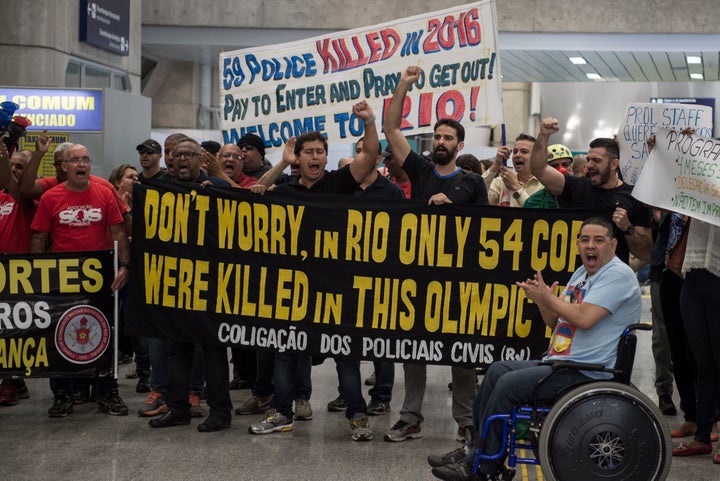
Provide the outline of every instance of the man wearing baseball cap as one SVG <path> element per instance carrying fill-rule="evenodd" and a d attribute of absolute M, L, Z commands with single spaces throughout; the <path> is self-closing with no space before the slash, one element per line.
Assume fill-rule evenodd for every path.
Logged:
<path fill-rule="evenodd" d="M 149 179 L 153 178 L 158 179 L 163 179 L 167 177 L 167 172 L 165 169 L 161 168 L 159 162 L 162 155 L 162 148 L 158 142 L 152 139 L 147 139 L 135 147 L 139 155 L 139 159 L 142 169 L 137 178 L 145 179 Z"/>

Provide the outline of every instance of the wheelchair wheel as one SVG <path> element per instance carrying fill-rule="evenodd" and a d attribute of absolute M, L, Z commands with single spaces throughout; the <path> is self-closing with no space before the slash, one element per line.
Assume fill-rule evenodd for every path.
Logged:
<path fill-rule="evenodd" d="M 614 382 L 593 382 L 573 389 L 557 401 L 547 417 L 541 430 L 539 447 L 541 468 L 545 479 L 552 481 L 661 481 L 666 479 L 671 464 L 672 448 L 667 424 L 659 410 L 650 399 L 633 387 Z"/>

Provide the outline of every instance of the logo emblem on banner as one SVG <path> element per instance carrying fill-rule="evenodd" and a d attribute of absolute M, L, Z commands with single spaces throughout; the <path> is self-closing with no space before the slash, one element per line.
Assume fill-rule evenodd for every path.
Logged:
<path fill-rule="evenodd" d="M 78 364 L 88 364 L 98 359 L 107 349 L 110 339 L 110 326 L 108 320 L 100 310 L 92 306 L 86 305 L 71 307 L 60 317 L 55 335 L 55 341 L 57 349 L 66 360 Z"/>

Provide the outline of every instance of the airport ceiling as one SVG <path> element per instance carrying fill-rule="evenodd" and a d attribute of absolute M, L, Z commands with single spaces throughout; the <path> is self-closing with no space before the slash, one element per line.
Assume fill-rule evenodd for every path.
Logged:
<path fill-rule="evenodd" d="M 501 71 L 504 82 L 568 82 L 623 81 L 677 82 L 720 80 L 720 34 L 628 34 L 534 33 L 500 32 L 498 41 Z M 333 33 L 329 30 L 225 28 L 156 26 L 142 25 L 142 56 L 157 60 L 163 58 L 209 63 L 216 68 L 220 52 L 250 47 L 288 42 Z"/>

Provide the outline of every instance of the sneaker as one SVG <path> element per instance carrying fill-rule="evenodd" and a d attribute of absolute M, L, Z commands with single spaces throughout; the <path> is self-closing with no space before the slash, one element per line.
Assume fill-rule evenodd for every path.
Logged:
<path fill-rule="evenodd" d="M 242 402 L 242 403 L 239 407 L 235 409 L 236 414 L 241 415 L 252 415 L 262 413 L 267 411 L 270 407 L 270 402 L 273 396 L 258 397 L 253 395 L 249 398 Z"/>
<path fill-rule="evenodd" d="M 54 397 L 54 403 L 48 410 L 48 416 L 54 418 L 66 417 L 69 414 L 73 412 L 73 400 L 71 396 L 66 393 L 62 391 L 58 391 Z"/>
<path fill-rule="evenodd" d="M 138 416 L 143 417 L 149 417 L 154 416 L 168 412 L 169 409 L 166 403 L 164 394 L 156 392 L 151 389 L 147 399 L 142 407 L 138 411 Z"/>
<path fill-rule="evenodd" d="M 464 426 L 458 428 L 456 435 L 456 441 L 464 443 L 469 443 L 472 439 L 472 434 L 473 430 L 472 426 Z"/>
<path fill-rule="evenodd" d="M 327 406 L 328 411 L 332 412 L 336 412 L 345 411 L 347 408 L 347 404 L 341 396 L 338 396 L 337 398 L 329 402 Z"/>
<path fill-rule="evenodd" d="M 661 412 L 665 415 L 673 416 L 677 415 L 677 410 L 672 399 L 672 396 L 668 394 L 661 394 L 659 397 L 659 401 L 658 405 Z"/>
<path fill-rule="evenodd" d="M 380 401 L 371 401 L 370 405 L 366 409 L 366 414 L 375 416 L 378 415 L 383 415 L 388 413 L 391 411 L 390 404 L 386 402 Z"/>
<path fill-rule="evenodd" d="M 464 461 L 461 461 L 456 463 L 445 466 L 435 467 L 432 468 L 432 474 L 439 479 L 449 481 L 469 481 L 472 477 L 472 467 Z"/>
<path fill-rule="evenodd" d="M 300 398 L 295 400 L 295 413 L 294 418 L 297 420 L 311 420 L 313 416 L 312 409 L 310 404 L 308 400 Z"/>
<path fill-rule="evenodd" d="M 252 434 L 266 434 L 274 432 L 285 432 L 292 431 L 294 427 L 292 418 L 289 418 L 281 414 L 277 410 L 271 409 L 263 421 L 250 425 L 248 431 Z"/>
<path fill-rule="evenodd" d="M 372 430 L 370 429 L 368 417 L 359 413 L 349 420 L 351 431 L 351 437 L 353 441 L 368 441 L 372 439 L 373 435 Z"/>
<path fill-rule="evenodd" d="M 432 467 L 436 467 L 445 466 L 457 463 L 464 460 L 467 455 L 465 447 L 461 447 L 450 452 L 442 455 L 432 455 L 428 456 L 428 464 Z"/>
<path fill-rule="evenodd" d="M 114 389 L 98 399 L 97 404 L 101 411 L 111 415 L 120 416 L 124 416 L 128 415 L 128 407 L 120 396 L 117 389 Z"/>
<path fill-rule="evenodd" d="M 19 400 L 18 395 L 18 389 L 13 380 L 3 380 L 0 386 L 0 405 L 5 406 L 10 406 L 18 404 Z"/>
<path fill-rule="evenodd" d="M 422 437 L 420 424 L 414 425 L 402 420 L 397 421 L 385 435 L 384 440 L 392 442 L 400 442 L 409 439 L 414 439 Z"/>
<path fill-rule="evenodd" d="M 191 392 L 189 396 L 189 402 L 191 406 L 190 411 L 192 417 L 201 417 L 205 416 L 205 412 L 203 408 L 200 403 L 200 394 L 195 392 Z"/>
<path fill-rule="evenodd" d="M 376 382 L 376 378 L 375 373 L 374 371 L 369 377 L 365 379 L 364 384 L 368 386 L 374 386 Z"/>
<path fill-rule="evenodd" d="M 138 371 L 133 369 L 127 373 L 126 372 L 125 378 L 128 379 L 137 379 L 139 376 Z"/>

